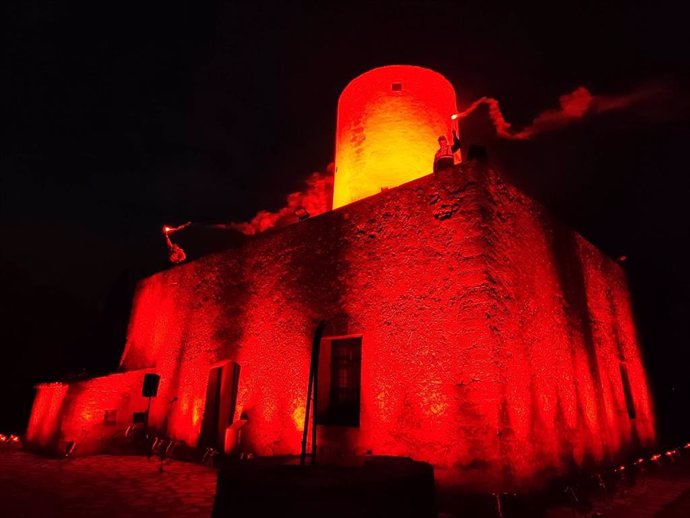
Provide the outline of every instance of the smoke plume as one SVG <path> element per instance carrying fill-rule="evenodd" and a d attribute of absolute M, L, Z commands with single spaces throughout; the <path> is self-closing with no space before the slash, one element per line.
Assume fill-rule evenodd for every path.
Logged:
<path fill-rule="evenodd" d="M 306 189 L 301 192 L 295 192 L 287 196 L 285 206 L 274 212 L 263 210 L 259 211 L 250 222 L 232 223 L 228 226 L 247 235 L 253 235 L 277 226 L 282 226 L 296 222 L 307 217 L 315 216 L 330 210 L 332 197 L 333 183 L 333 164 L 330 164 L 325 173 L 314 172 L 306 181 Z"/>
<path fill-rule="evenodd" d="M 546 131 L 554 130 L 571 124 L 587 116 L 618 110 L 626 110 L 661 100 L 669 92 L 663 85 L 647 85 L 627 93 L 618 95 L 604 96 L 592 95 L 587 88 L 581 86 L 559 98 L 559 107 L 547 110 L 538 115 L 528 126 L 518 131 L 512 128 L 511 123 L 507 122 L 500 109 L 499 103 L 495 98 L 483 97 L 474 102 L 464 111 L 454 116 L 455 119 L 463 119 L 484 104 L 488 107 L 490 117 L 496 129 L 497 135 L 502 138 L 514 140 L 526 140 Z"/>
<path fill-rule="evenodd" d="M 666 86 L 658 84 L 644 86 L 620 95 L 594 95 L 584 86 L 577 87 L 572 92 L 562 95 L 559 99 L 559 107 L 542 111 L 528 126 L 516 131 L 502 114 L 499 103 L 496 99 L 485 97 L 478 99 L 462 112 L 454 115 L 452 119 L 462 119 L 468 116 L 481 106 L 486 105 L 491 119 L 499 137 L 512 140 L 528 140 L 541 133 L 554 130 L 574 123 L 586 117 L 607 112 L 629 110 L 635 108 L 654 106 L 659 109 L 661 102 L 669 97 L 671 92 Z M 237 230 L 246 235 L 253 235 L 277 227 L 293 223 L 310 216 L 315 216 L 330 210 L 331 206 L 333 185 L 333 164 L 330 164 L 324 173 L 314 173 L 307 179 L 305 191 L 288 194 L 284 207 L 274 212 L 260 210 L 250 221 L 217 226 Z"/>

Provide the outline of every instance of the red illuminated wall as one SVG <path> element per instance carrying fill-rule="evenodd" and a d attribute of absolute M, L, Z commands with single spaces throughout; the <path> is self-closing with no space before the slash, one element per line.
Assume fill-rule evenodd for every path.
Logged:
<path fill-rule="evenodd" d="M 491 489 L 533 484 L 575 465 L 611 461 L 628 450 L 654 441 L 654 422 L 623 271 L 580 236 L 555 222 L 542 208 L 480 164 L 471 161 L 457 170 L 428 176 L 314 218 L 252 237 L 242 246 L 164 271 L 141 282 L 136 296 L 120 374 L 83 383 L 68 393 L 60 426 L 63 439 L 80 433 L 95 445 L 110 431 L 95 423 L 108 405 L 123 408 L 123 414 L 141 406 L 141 380 L 146 368 L 161 375 L 160 391 L 152 409 L 152 423 L 160 427 L 167 416 L 170 434 L 194 446 L 202 425 L 209 369 L 220 361 L 233 360 L 241 365 L 237 414 L 246 413 L 249 421 L 243 432 L 244 448 L 261 456 L 299 453 L 312 335 L 319 320 L 329 319 L 328 335 L 362 335 L 361 408 L 360 427 L 346 430 L 320 426 L 320 444 L 324 453 L 348 450 L 359 454 L 404 455 L 434 463 L 439 480 Z M 622 363 L 629 375 L 636 417 L 628 418 L 620 371 Z M 53 397 L 39 391 L 35 408 L 50 407 Z M 38 430 L 39 415 L 51 415 L 49 410 L 35 410 L 31 425 Z"/>
<path fill-rule="evenodd" d="M 86 454 L 105 451 L 112 440 L 122 436 L 122 430 L 132 423 L 132 413 L 146 411 L 147 400 L 141 396 L 144 374 L 149 371 L 138 370 L 104 376 L 70 384 L 63 405 L 61 416 L 61 436 L 63 440 L 76 440 L 78 454 Z M 105 423 L 105 410 L 116 410 L 116 424 Z"/>
<path fill-rule="evenodd" d="M 65 395 L 68 389 L 68 385 L 60 383 L 49 383 L 36 386 L 36 393 L 26 434 L 26 441 L 40 446 L 47 449 L 55 446 L 59 437 L 60 413 Z"/>
<path fill-rule="evenodd" d="M 146 410 L 147 400 L 141 396 L 144 374 L 151 371 L 142 370 L 114 374 L 107 376 L 69 383 L 55 383 L 38 385 L 26 437 L 27 444 L 42 450 L 62 452 L 67 441 L 77 441 L 77 449 L 74 453 L 85 454 L 101 452 L 107 449 L 111 440 L 122 435 L 123 429 L 132 423 L 132 413 Z M 105 411 L 117 411 L 112 415 L 114 423 L 105 423 Z"/>

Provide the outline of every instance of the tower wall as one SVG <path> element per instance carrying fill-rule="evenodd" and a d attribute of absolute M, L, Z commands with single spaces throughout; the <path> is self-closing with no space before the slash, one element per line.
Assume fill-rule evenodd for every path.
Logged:
<path fill-rule="evenodd" d="M 441 74 L 422 67 L 406 65 L 392 65 L 373 69 L 352 80 L 343 91 L 339 99 L 337 113 L 334 193 L 333 208 L 379 193 L 383 189 L 392 188 L 424 175 L 432 171 L 434 154 L 438 147 L 437 139 L 441 134 L 451 138 L 451 115 L 456 112 L 456 95 L 453 87 Z"/>

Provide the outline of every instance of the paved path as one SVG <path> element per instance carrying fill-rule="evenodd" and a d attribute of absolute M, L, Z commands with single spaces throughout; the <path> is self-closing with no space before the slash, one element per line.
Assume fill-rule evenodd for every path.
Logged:
<path fill-rule="evenodd" d="M 214 470 L 197 464 L 174 462 L 165 465 L 163 473 L 159 473 L 157 461 L 135 456 L 97 456 L 70 459 L 66 461 L 48 459 L 17 451 L 11 452 L 0 452 L 0 515 L 4 518 L 33 517 L 49 518 L 66 517 L 91 517 L 106 518 L 143 516 L 161 518 L 193 517 L 210 518 L 217 475 Z"/>

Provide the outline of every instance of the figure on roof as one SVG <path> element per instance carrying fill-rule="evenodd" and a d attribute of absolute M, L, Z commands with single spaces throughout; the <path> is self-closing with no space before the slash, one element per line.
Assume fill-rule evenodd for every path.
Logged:
<path fill-rule="evenodd" d="M 460 150 L 461 146 L 460 140 L 455 131 L 453 131 L 453 145 L 449 144 L 445 135 L 441 135 L 438 139 L 439 144 L 439 148 L 436 153 L 434 159 L 433 171 L 435 173 L 443 169 L 450 168 L 455 164 L 454 155 L 455 153 Z"/>

